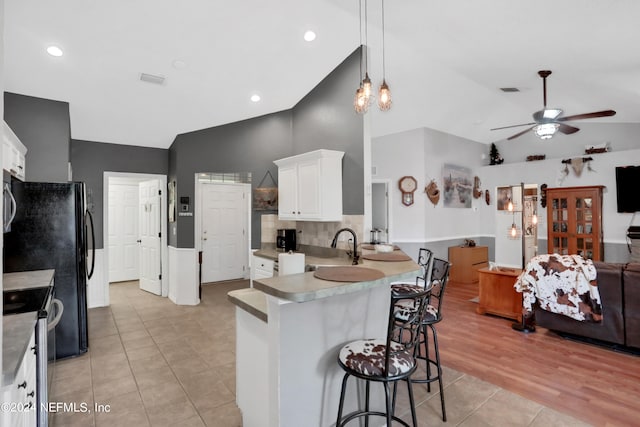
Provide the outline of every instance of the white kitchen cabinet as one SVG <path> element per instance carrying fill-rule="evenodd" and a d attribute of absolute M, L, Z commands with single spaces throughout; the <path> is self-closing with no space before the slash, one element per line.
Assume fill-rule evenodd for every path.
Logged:
<path fill-rule="evenodd" d="M 10 427 L 29 427 L 37 425 L 36 396 L 36 367 L 35 344 L 35 330 L 34 330 L 19 368 L 14 382 L 6 387 L 2 392 L 2 401 L 5 405 L 0 412 L 0 425 Z"/>
<path fill-rule="evenodd" d="M 21 142 L 6 122 L 3 121 L 3 168 L 17 178 L 24 181 L 25 177 L 26 161 L 25 160 L 27 149 Z"/>
<path fill-rule="evenodd" d="M 345 152 L 322 149 L 274 161 L 278 168 L 278 215 L 281 220 L 317 221 L 342 221 L 342 159 Z"/>
<path fill-rule="evenodd" d="M 254 255 L 252 257 L 251 280 L 251 284 L 253 287 L 253 280 L 269 278 L 274 276 L 274 271 L 275 261 L 273 260 Z"/>

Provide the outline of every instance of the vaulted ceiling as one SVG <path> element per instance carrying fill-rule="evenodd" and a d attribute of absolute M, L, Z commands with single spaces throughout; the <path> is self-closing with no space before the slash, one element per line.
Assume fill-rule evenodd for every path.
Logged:
<path fill-rule="evenodd" d="M 5 0 L 4 70 L 6 91 L 69 102 L 73 139 L 167 148 L 178 134 L 291 108 L 360 44 L 358 0 L 246 0 L 231 2 L 200 0 L 185 2 L 161 0 L 98 1 L 92 0 Z M 531 114 L 542 108 L 542 83 L 536 72 L 541 69 L 554 70 L 548 81 L 548 105 L 562 108 L 569 115 L 607 109 L 617 110 L 617 116 L 596 120 L 603 123 L 640 123 L 640 57 L 636 54 L 640 40 L 640 3 L 636 0 L 547 0 L 525 1 L 501 0 L 385 0 L 386 76 L 393 93 L 394 107 L 388 112 L 370 111 L 373 137 L 425 126 L 484 143 L 501 140 L 514 133 L 512 129 L 490 132 L 490 128 L 532 121 Z M 369 73 L 377 86 L 382 78 L 381 0 L 368 0 Z M 162 85 L 140 81 L 140 72 L 166 77 Z M 63 57 L 52 57 L 44 51 L 52 43 L 64 49 Z M 316 32 L 316 41 L 307 42 L 301 37 L 308 28 Z M 518 87 L 521 92 L 503 93 L 500 87 Z M 250 102 L 251 94 L 260 94 L 261 102 Z"/>

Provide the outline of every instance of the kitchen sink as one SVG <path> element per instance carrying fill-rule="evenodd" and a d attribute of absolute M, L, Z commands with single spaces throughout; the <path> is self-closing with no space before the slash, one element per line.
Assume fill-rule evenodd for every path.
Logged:
<path fill-rule="evenodd" d="M 46 287 L 5 291 L 3 293 L 3 315 L 23 313 L 33 311 L 38 311 L 45 308 L 46 303 L 52 289 L 51 285 Z"/>

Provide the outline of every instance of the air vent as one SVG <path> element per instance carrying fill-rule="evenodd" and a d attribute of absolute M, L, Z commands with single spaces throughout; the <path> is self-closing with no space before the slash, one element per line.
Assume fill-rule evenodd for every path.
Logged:
<path fill-rule="evenodd" d="M 505 92 L 520 92 L 520 90 L 518 88 L 514 87 L 504 87 L 499 89 L 502 91 Z"/>
<path fill-rule="evenodd" d="M 164 83 L 165 78 L 164 76 L 148 74 L 149 73 L 140 73 L 140 80 L 143 81 L 156 84 L 160 84 L 160 85 Z"/>

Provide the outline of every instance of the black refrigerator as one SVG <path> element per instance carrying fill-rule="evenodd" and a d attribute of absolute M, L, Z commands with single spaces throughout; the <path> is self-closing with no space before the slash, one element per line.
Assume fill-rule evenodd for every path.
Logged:
<path fill-rule="evenodd" d="M 60 359 L 85 353 L 88 349 L 87 302 L 87 280 L 92 275 L 94 257 L 93 224 L 90 213 L 86 208 L 84 183 L 51 183 L 23 182 L 13 179 L 11 183 L 11 190 L 16 202 L 16 213 L 11 225 L 11 231 L 4 234 L 4 272 L 14 272 L 47 269 L 55 269 L 54 284 L 54 293 L 56 298 L 62 301 L 64 308 L 63 314 L 55 330 L 56 358 Z"/>

